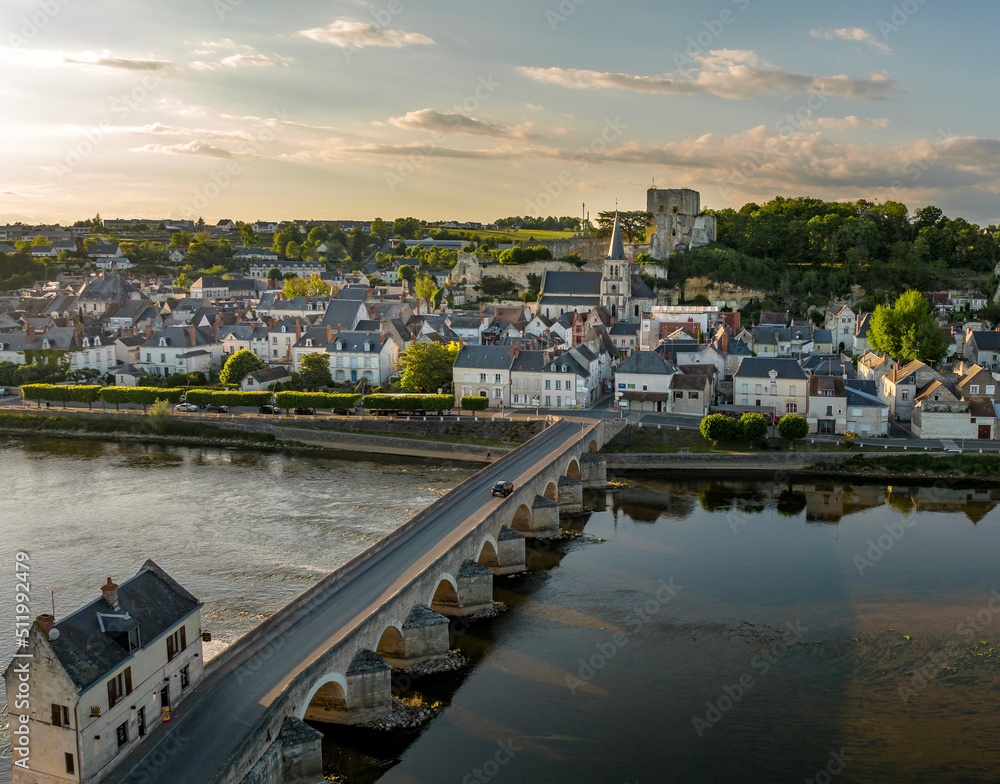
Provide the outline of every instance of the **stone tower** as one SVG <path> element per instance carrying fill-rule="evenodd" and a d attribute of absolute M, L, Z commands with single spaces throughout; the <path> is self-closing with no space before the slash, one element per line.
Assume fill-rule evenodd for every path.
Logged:
<path fill-rule="evenodd" d="M 628 306 L 631 295 L 631 265 L 625 255 L 619 222 L 616 214 L 608 254 L 603 263 L 601 295 L 601 304 L 607 308 L 612 317 L 616 319 L 625 318 L 628 312 Z"/>
<path fill-rule="evenodd" d="M 674 252 L 707 245 L 716 240 L 716 222 L 715 217 L 701 214 L 700 193 L 690 189 L 662 189 L 650 188 L 647 192 L 647 210 L 650 215 L 647 234 L 651 255 L 657 259 L 665 259 Z"/>

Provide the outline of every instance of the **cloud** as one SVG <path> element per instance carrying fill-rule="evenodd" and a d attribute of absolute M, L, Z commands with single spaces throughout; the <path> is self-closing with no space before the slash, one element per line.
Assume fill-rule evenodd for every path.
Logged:
<path fill-rule="evenodd" d="M 142 152 L 181 155 L 189 155 L 228 159 L 235 157 L 231 152 L 223 148 L 214 146 L 204 141 L 194 140 L 189 142 L 172 145 L 148 144 L 135 149 Z"/>
<path fill-rule="evenodd" d="M 807 121 L 804 125 L 834 130 L 850 130 L 866 128 L 871 128 L 880 129 L 889 127 L 892 121 L 887 118 L 874 118 L 860 117 L 853 115 L 842 118 L 818 118 L 814 120 Z"/>
<path fill-rule="evenodd" d="M 824 77 L 790 73 L 760 60 L 754 52 L 742 50 L 713 50 L 693 58 L 695 67 L 657 76 L 636 75 L 556 67 L 519 67 L 518 72 L 538 82 L 574 89 L 615 89 L 625 91 L 672 95 L 709 94 L 728 99 L 745 99 L 764 94 L 788 94 L 800 92 L 821 93 L 868 100 L 881 100 L 901 90 L 898 82 L 883 74 L 874 74 L 868 78 L 854 78 L 843 75 Z"/>
<path fill-rule="evenodd" d="M 192 104 L 188 104 L 181 100 L 174 98 L 160 98 L 157 103 L 166 111 L 179 116 L 188 117 L 199 117 L 206 116 L 210 111 L 208 107 Z"/>
<path fill-rule="evenodd" d="M 351 48 L 360 49 L 371 46 L 398 48 L 410 45 L 432 45 L 436 43 L 430 38 L 418 33 L 410 33 L 399 30 L 384 28 L 373 24 L 347 19 L 339 19 L 325 27 L 315 28 L 299 31 L 300 35 L 315 41 L 326 43 L 343 48 Z"/>
<path fill-rule="evenodd" d="M 239 54 L 230 56 L 225 58 L 220 61 L 220 65 L 227 67 L 236 68 L 248 66 L 255 67 L 267 67 L 275 65 L 275 61 L 271 58 L 262 54 L 257 53 L 255 54 Z"/>
<path fill-rule="evenodd" d="M 89 52 L 79 56 L 65 56 L 62 61 L 68 64 L 88 66 L 130 71 L 164 71 L 175 70 L 181 67 L 176 64 L 165 60 L 151 59 L 132 59 L 112 56 L 109 52 L 104 52 L 99 55 Z"/>
<path fill-rule="evenodd" d="M 842 28 L 830 30 L 822 29 L 811 30 L 810 34 L 812 37 L 829 41 L 839 39 L 857 42 L 866 44 L 878 49 L 885 53 L 891 53 L 891 48 L 883 41 L 878 40 L 875 36 L 861 28 L 852 27 L 850 28 Z"/>
<path fill-rule="evenodd" d="M 531 139 L 536 137 L 527 126 L 513 127 L 481 120 L 458 113 L 444 114 L 428 108 L 409 112 L 401 117 L 389 118 L 389 124 L 401 129 L 461 134 L 499 138 L 514 138 Z"/>

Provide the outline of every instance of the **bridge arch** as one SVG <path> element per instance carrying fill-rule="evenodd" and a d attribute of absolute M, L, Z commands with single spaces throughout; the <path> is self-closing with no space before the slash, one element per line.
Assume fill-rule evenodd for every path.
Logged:
<path fill-rule="evenodd" d="M 587 448 L 587 453 L 594 454 L 599 453 L 599 447 L 596 439 L 592 439 L 589 444 Z"/>
<path fill-rule="evenodd" d="M 300 706 L 296 714 L 299 719 L 313 719 L 321 720 L 322 714 L 340 710 L 346 711 L 348 690 L 346 676 L 340 673 L 329 673 L 319 678 Z"/>
<path fill-rule="evenodd" d="M 499 556 L 498 558 L 499 547 L 495 538 L 491 535 L 487 534 L 480 543 L 476 560 L 479 564 L 489 567 L 499 567 Z"/>
<path fill-rule="evenodd" d="M 565 471 L 565 476 L 577 480 L 581 479 L 580 467 L 577 459 L 574 457 L 568 461 Z"/>
<path fill-rule="evenodd" d="M 440 575 L 433 591 L 427 604 L 429 608 L 438 612 L 445 608 L 453 608 L 459 606 L 458 589 L 457 580 L 451 574 L 446 572 Z"/>
<path fill-rule="evenodd" d="M 553 501 L 558 502 L 558 489 L 555 482 L 549 482 L 546 486 L 543 495 L 546 499 Z"/>
<path fill-rule="evenodd" d="M 511 523 L 511 528 L 516 531 L 521 532 L 527 532 L 532 530 L 532 512 L 526 504 L 521 504 L 516 510 Z"/>
<path fill-rule="evenodd" d="M 376 645 L 374 649 L 377 655 L 388 659 L 405 657 L 405 647 L 404 636 L 402 630 L 402 624 L 397 621 L 392 621 L 385 625 L 379 637 Z"/>

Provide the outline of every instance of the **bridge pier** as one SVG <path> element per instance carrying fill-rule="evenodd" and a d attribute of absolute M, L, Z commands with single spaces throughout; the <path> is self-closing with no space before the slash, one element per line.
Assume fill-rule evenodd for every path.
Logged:
<path fill-rule="evenodd" d="M 578 514 L 582 512 L 583 508 L 582 499 L 583 483 L 579 480 L 564 476 L 559 479 L 558 485 L 559 507 L 559 512 L 561 515 L 570 514 Z"/>
<path fill-rule="evenodd" d="M 581 480 L 585 489 L 604 489 L 607 485 L 607 462 L 604 455 L 591 453 L 586 453 L 581 456 Z"/>
<path fill-rule="evenodd" d="M 432 659 L 445 656 L 449 653 L 449 619 L 425 606 L 418 605 L 413 607 L 402 627 L 402 635 L 386 633 L 378 649 L 378 654 L 394 668 L 405 668 Z"/>
<path fill-rule="evenodd" d="M 498 552 L 498 562 L 496 566 L 488 565 L 493 571 L 495 575 L 500 576 L 519 573 L 526 570 L 525 537 L 520 533 L 504 525 L 497 536 Z"/>
<path fill-rule="evenodd" d="M 392 707 L 391 682 L 391 665 L 372 651 L 362 649 L 354 656 L 346 672 L 346 679 L 334 678 L 326 682 L 315 693 L 306 708 L 304 719 L 332 724 L 353 725 L 367 723 L 382 718 L 390 712 Z"/>
<path fill-rule="evenodd" d="M 558 503 L 543 496 L 536 495 L 532 505 L 532 524 L 530 530 L 521 532 L 527 537 L 536 538 L 549 538 L 558 535 L 560 531 L 559 524 L 560 507 Z"/>
<path fill-rule="evenodd" d="M 452 617 L 462 617 L 472 615 L 491 607 L 493 598 L 493 570 L 469 559 L 464 561 L 455 578 L 455 585 L 445 579 L 440 582 L 432 600 L 431 608 L 444 615 Z"/>

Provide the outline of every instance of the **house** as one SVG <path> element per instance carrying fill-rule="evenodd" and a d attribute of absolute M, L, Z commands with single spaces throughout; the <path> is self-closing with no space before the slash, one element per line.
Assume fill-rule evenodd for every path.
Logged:
<path fill-rule="evenodd" d="M 647 311 L 643 311 L 640 318 L 640 347 L 644 350 L 652 350 L 666 335 L 674 332 L 678 329 L 685 329 L 699 341 L 702 335 L 711 334 L 720 317 L 720 309 L 715 306 L 688 306 L 658 305 Z"/>
<path fill-rule="evenodd" d="M 154 329 L 162 328 L 164 321 L 157 308 L 147 300 L 136 300 L 130 299 L 109 306 L 100 321 L 106 330 L 115 334 L 137 330 L 144 330 L 148 326 Z"/>
<path fill-rule="evenodd" d="M 831 302 L 824 317 L 824 328 L 832 332 L 834 350 L 842 352 L 854 350 L 854 340 L 857 318 L 855 313 L 846 305 L 837 305 Z"/>
<path fill-rule="evenodd" d="M 888 435 L 888 405 L 878 398 L 875 381 L 845 380 L 845 388 L 847 419 L 846 432 L 853 432 L 862 437 Z"/>
<path fill-rule="evenodd" d="M 204 276 L 197 279 L 190 287 L 190 297 L 209 300 L 224 299 L 229 296 L 229 289 L 228 282 L 220 276 Z"/>
<path fill-rule="evenodd" d="M 21 364 L 30 364 L 29 357 L 33 352 L 46 353 L 48 357 L 39 357 L 40 361 L 56 365 L 67 371 L 90 369 L 96 370 L 103 375 L 116 365 L 115 348 L 111 339 L 104 336 L 99 328 L 86 326 L 81 322 L 65 327 L 50 327 L 43 333 L 37 333 L 30 319 L 24 332 L 0 336 L 0 360 Z"/>
<path fill-rule="evenodd" d="M 249 350 L 267 364 L 270 360 L 268 327 L 262 324 L 238 324 L 229 326 L 221 326 L 216 336 L 222 342 L 222 349 L 223 361 L 233 354 L 244 349 Z"/>
<path fill-rule="evenodd" d="M 859 379 L 873 381 L 877 383 L 877 388 L 881 390 L 881 379 L 895 368 L 895 362 L 888 355 L 878 354 L 868 349 L 861 357 L 858 361 L 857 371 Z"/>
<path fill-rule="evenodd" d="M 221 369 L 222 344 L 217 341 L 212 331 L 189 324 L 185 326 L 171 326 L 154 333 L 140 346 L 140 360 L 136 365 L 150 375 L 165 377 L 178 373 L 202 372 L 208 377 L 214 369 Z"/>
<path fill-rule="evenodd" d="M 284 318 L 279 322 L 272 318 L 269 325 L 268 334 L 269 357 L 266 361 L 271 364 L 288 362 L 292 364 L 293 358 L 292 348 L 302 335 L 303 329 L 308 329 L 310 325 L 299 318 Z"/>
<path fill-rule="evenodd" d="M 447 319 L 447 325 L 458 340 L 470 345 L 482 345 L 482 333 L 489 325 L 492 319 L 488 316 L 482 317 L 478 314 L 469 316 L 465 315 L 452 314 Z"/>
<path fill-rule="evenodd" d="M 922 362 L 915 360 L 904 366 L 898 366 L 882 377 L 879 396 L 889 407 L 889 416 L 896 420 L 910 421 L 913 407 L 917 397 L 917 389 L 936 381 L 943 381 L 942 376 Z"/>
<path fill-rule="evenodd" d="M 808 386 L 809 392 L 808 409 L 806 415 L 811 433 L 827 435 L 840 435 L 847 431 L 847 397 L 845 380 L 839 376 L 830 376 L 814 375 L 809 378 Z"/>
<path fill-rule="evenodd" d="M 483 396 L 489 398 L 491 407 L 509 406 L 511 402 L 511 369 L 516 349 L 494 345 L 472 346 L 465 345 L 461 348 L 453 366 L 453 387 L 457 398 L 465 396 Z"/>
<path fill-rule="evenodd" d="M 570 409 L 589 406 L 594 398 L 595 354 L 586 346 L 581 346 L 553 358 L 546 352 L 523 352 L 514 347 L 511 374 L 512 393 L 516 390 L 519 398 L 517 403 L 511 402 L 516 407 L 540 406 L 545 408 Z M 525 353 L 537 356 L 530 362 L 525 362 L 520 355 Z M 542 355 L 539 361 L 537 355 Z"/>
<path fill-rule="evenodd" d="M 708 412 L 712 397 L 710 376 L 706 373 L 688 373 L 680 372 L 670 377 L 671 410 L 674 414 L 695 416 L 701 420 Z"/>
<path fill-rule="evenodd" d="M 971 330 L 966 333 L 965 347 L 963 351 L 965 358 L 982 367 L 992 370 L 1000 369 L 1000 331 L 979 331 Z"/>
<path fill-rule="evenodd" d="M 814 329 L 812 332 L 813 353 L 824 354 L 832 354 L 834 350 L 833 330 L 823 329 Z M 857 335 L 854 342 L 857 347 Z"/>
<path fill-rule="evenodd" d="M 608 332 L 614 344 L 618 357 L 622 359 L 626 359 L 639 348 L 639 334 L 641 326 L 639 322 L 616 321 L 611 327 Z"/>
<path fill-rule="evenodd" d="M 636 411 L 662 413 L 671 411 L 671 377 L 679 372 L 676 366 L 657 352 L 653 351 L 636 350 L 615 369 L 615 399 L 621 407 Z"/>
<path fill-rule="evenodd" d="M 370 386 L 380 386 L 386 384 L 395 371 L 400 351 L 397 343 L 386 332 L 374 331 L 343 330 L 333 335 L 331 340 L 322 349 L 330 354 L 329 362 L 334 384 L 355 383 L 364 379 Z M 305 344 L 299 348 L 303 355 L 315 347 Z M 324 333 L 333 332 L 328 326 L 314 329 L 322 329 Z M 313 330 L 309 330 L 303 338 L 308 339 Z"/>
<path fill-rule="evenodd" d="M 291 375 L 287 368 L 280 366 L 274 366 L 255 371 L 247 375 L 241 382 L 241 390 L 246 392 L 261 391 L 266 391 L 272 389 L 277 384 L 291 382 Z"/>
<path fill-rule="evenodd" d="M 734 405 L 763 408 L 777 416 L 781 416 L 787 413 L 799 413 L 804 415 L 808 409 L 808 377 L 796 361 L 789 358 L 772 358 L 746 357 L 733 375 Z"/>
<path fill-rule="evenodd" d="M 869 340 L 869 333 L 871 325 L 872 313 L 862 313 L 857 316 L 855 331 L 853 353 L 861 355 L 868 351 L 870 347 Z M 831 344 L 830 352 L 834 351 Z"/>
<path fill-rule="evenodd" d="M 788 357 L 801 354 L 805 345 L 811 343 L 812 337 L 808 328 L 794 327 L 782 327 L 758 326 L 752 328 L 752 350 L 760 357 Z"/>
<path fill-rule="evenodd" d="M 25 768 L 14 766 L 14 784 L 73 781 L 97 781 L 158 726 L 196 688 L 203 675 L 200 602 L 149 559 L 137 574 L 117 586 L 110 577 L 101 587 L 101 596 L 60 620 L 46 613 L 19 624 L 16 633 L 25 642 L 22 651 L 29 659 L 14 658 L 4 673 L 8 706 L 19 705 L 26 688 L 34 698 L 21 714 L 10 716 L 12 731 L 23 725 L 31 742 Z"/>
<path fill-rule="evenodd" d="M 320 262 L 304 261 L 279 261 L 277 255 L 271 251 L 262 251 L 258 249 L 249 249 L 235 253 L 234 258 L 241 260 L 258 259 L 250 267 L 250 276 L 259 279 L 265 279 L 270 269 L 277 268 L 281 273 L 282 277 L 290 273 L 298 277 L 307 278 L 313 275 L 319 275 L 326 270 L 326 266 Z"/>
<path fill-rule="evenodd" d="M 996 379 L 991 372 L 977 365 L 967 368 L 957 383 L 956 386 L 963 398 L 979 396 L 985 397 L 995 402 L 1000 402 L 1000 394 L 997 390 L 998 385 Z"/>
<path fill-rule="evenodd" d="M 924 386 L 918 393 L 910 415 L 912 433 L 919 438 L 976 439 L 978 435 L 979 417 L 972 417 L 970 401 L 960 399 L 958 391 L 942 381 L 935 380 Z M 992 404 L 987 402 L 989 417 L 985 438 L 992 438 L 992 424 L 995 417 Z"/>
<path fill-rule="evenodd" d="M 79 304 L 85 314 L 103 315 L 110 305 L 133 299 L 138 300 L 144 300 L 148 298 L 141 293 L 140 289 L 120 274 L 112 272 L 100 275 L 87 281 L 78 295 Z"/>

